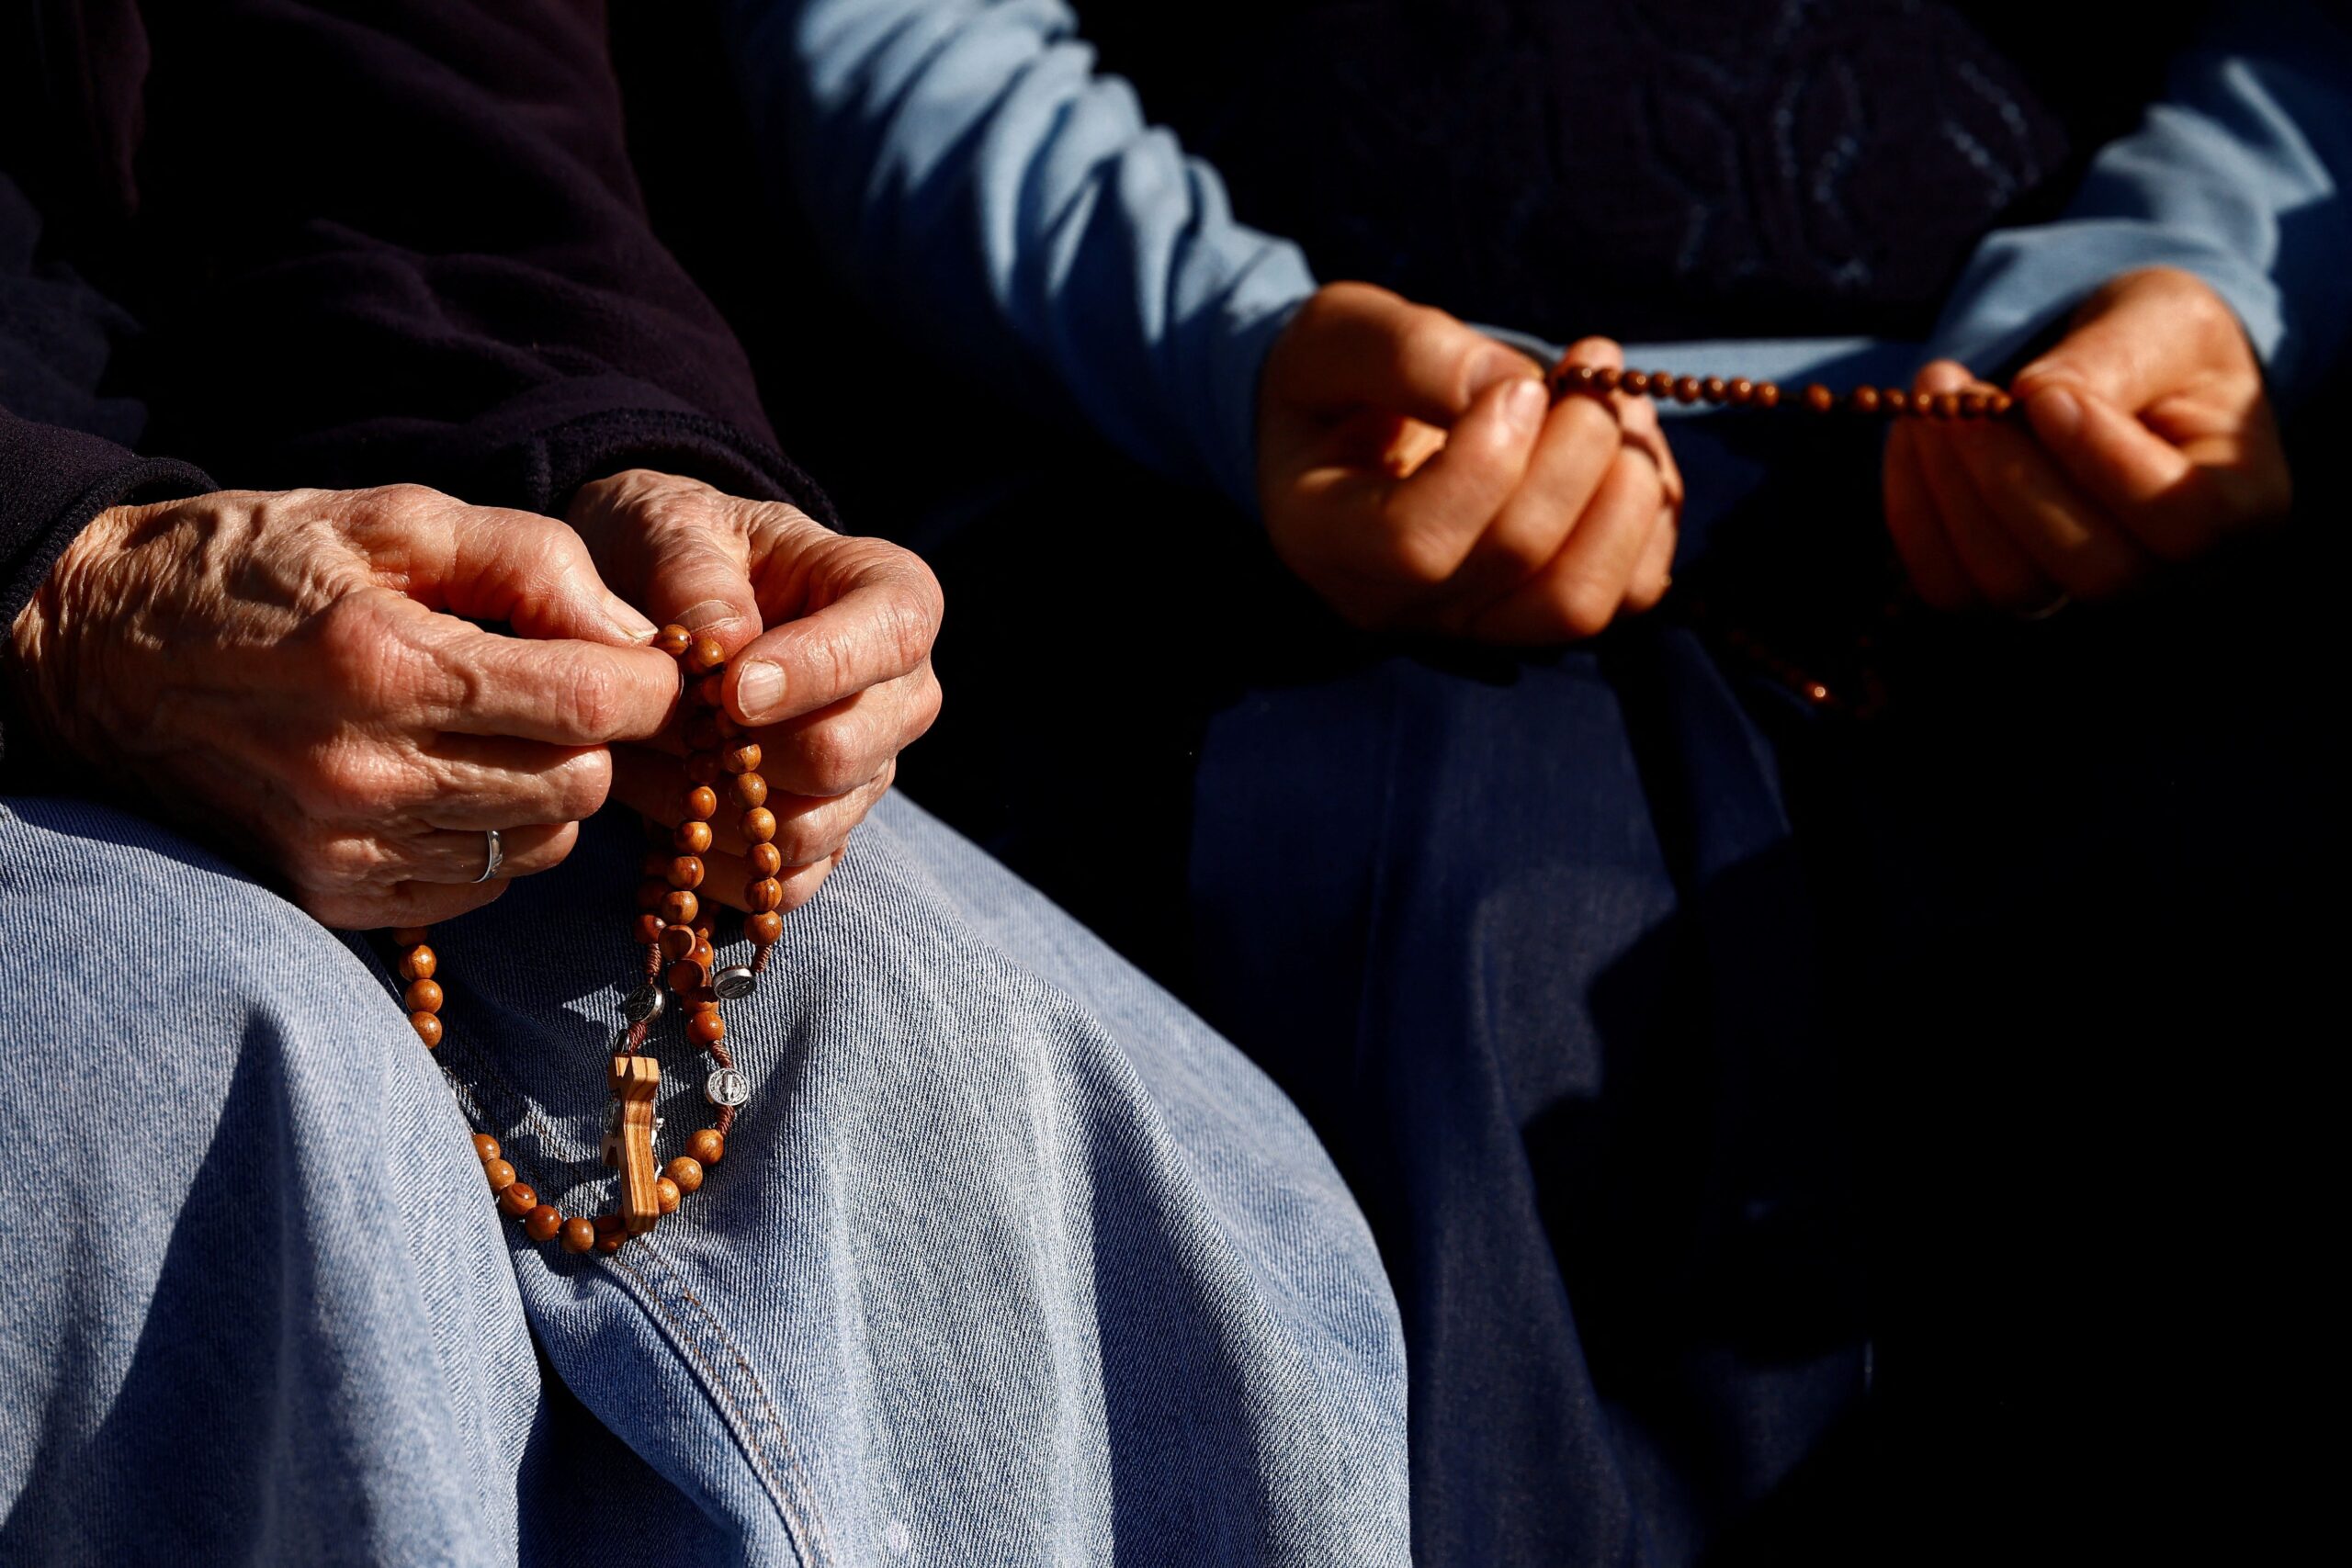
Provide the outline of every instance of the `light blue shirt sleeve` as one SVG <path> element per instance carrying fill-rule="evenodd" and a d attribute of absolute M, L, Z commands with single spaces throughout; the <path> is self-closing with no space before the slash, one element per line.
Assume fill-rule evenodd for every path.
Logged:
<path fill-rule="evenodd" d="M 2240 4 L 2173 64 L 2165 95 L 2134 132 L 2105 146 L 2091 162 L 2081 188 L 2056 221 L 1996 231 L 1978 245 L 1928 345 L 1986 375 L 2001 372 L 2109 276 L 2141 267 L 2170 265 L 2201 276 L 2233 308 L 2265 366 L 2276 400 L 2290 406 L 2335 365 L 2352 334 L 2352 36 L 2304 3 Z"/>
<path fill-rule="evenodd" d="M 1093 51 L 1077 38 L 1077 17 L 1062 0 L 729 0 L 725 12 L 731 52 L 768 175 L 804 205 L 836 265 L 914 335 L 940 343 L 961 367 L 1083 417 L 1133 457 L 1174 478 L 1217 487 L 1254 513 L 1256 383 L 1268 346 L 1315 283 L 1297 247 L 1236 222 L 1217 173 L 1147 121 L 1129 85 L 1095 70 Z"/>

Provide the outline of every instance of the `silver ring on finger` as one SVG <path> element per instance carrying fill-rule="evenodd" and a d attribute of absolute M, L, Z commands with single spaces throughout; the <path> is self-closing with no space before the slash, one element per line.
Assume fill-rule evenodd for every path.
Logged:
<path fill-rule="evenodd" d="M 503 864 L 503 857 L 501 834 L 496 829 L 485 829 L 485 863 L 481 874 L 474 880 L 476 884 L 485 883 L 497 876 Z"/>

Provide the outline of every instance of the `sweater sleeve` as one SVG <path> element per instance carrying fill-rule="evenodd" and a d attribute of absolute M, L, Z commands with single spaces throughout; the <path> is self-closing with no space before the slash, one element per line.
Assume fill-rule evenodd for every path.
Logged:
<path fill-rule="evenodd" d="M 2199 276 L 2233 306 L 2267 369 L 2277 399 L 2290 406 L 2330 370 L 2352 335 L 2352 34 L 2301 0 L 2270 0 L 2234 8 L 2173 66 L 2165 94 L 2137 130 L 2100 150 L 2070 207 L 2053 222 L 1996 231 L 1981 243 L 1955 288 L 1928 347 L 1992 375 L 2011 365 L 2108 277 L 2139 267 L 2171 265 Z"/>
<path fill-rule="evenodd" d="M 839 267 L 916 333 L 1021 394 L 1087 420 L 1130 455 L 1172 477 L 1218 488 L 1254 513 L 1256 386 L 1267 348 L 1315 283 L 1298 249 L 1235 221 L 1217 173 L 1146 121 L 1127 83 L 1099 73 L 1064 0 L 729 0 L 724 10 L 741 85 L 770 175 L 811 213 Z"/>
<path fill-rule="evenodd" d="M 563 0 L 175 0 L 146 8 L 153 57 L 139 180 L 144 253 L 168 265 L 154 277 L 149 361 L 157 443 L 195 457 L 227 482 L 261 487 L 424 482 L 482 502 L 559 513 L 584 480 L 637 464 L 691 473 L 740 493 L 790 499 L 830 521 L 824 498 L 775 446 L 745 355 L 715 310 L 653 236 L 628 162 L 602 5 Z"/>

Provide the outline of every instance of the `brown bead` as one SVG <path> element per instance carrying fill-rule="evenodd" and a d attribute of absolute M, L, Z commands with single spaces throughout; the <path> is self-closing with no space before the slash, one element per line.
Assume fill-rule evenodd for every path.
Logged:
<path fill-rule="evenodd" d="M 707 972 L 715 967 L 715 954 L 708 931 L 698 931 L 698 942 L 691 958 Z"/>
<path fill-rule="evenodd" d="M 691 890 L 699 886 L 704 879 L 705 872 L 704 863 L 696 856 L 688 854 L 675 856 L 668 861 L 665 870 L 665 878 L 672 888 Z"/>
<path fill-rule="evenodd" d="M 1596 390 L 1604 393 L 1612 393 L 1619 389 L 1623 378 L 1623 370 L 1612 367 L 1602 367 L 1595 368 L 1594 384 Z"/>
<path fill-rule="evenodd" d="M 671 889 L 665 895 L 661 907 L 661 912 L 665 919 L 673 924 L 692 924 L 700 909 L 700 903 L 695 892 L 685 889 Z"/>
<path fill-rule="evenodd" d="M 1747 406 L 1753 400 L 1756 389 L 1754 382 L 1747 378 L 1735 378 L 1727 385 L 1727 401 L 1736 406 Z"/>
<path fill-rule="evenodd" d="M 444 1027 L 442 1021 L 432 1012 L 416 1011 L 410 1014 L 410 1021 L 424 1044 L 429 1049 L 437 1047 L 444 1038 Z"/>
<path fill-rule="evenodd" d="M 1562 389 L 1589 392 L 1596 389 L 1596 367 L 1584 365 L 1564 367 L 1559 375 L 1559 384 Z"/>
<path fill-rule="evenodd" d="M 698 750 L 691 753 L 685 761 L 684 771 L 691 783 L 701 785 L 714 785 L 724 774 L 717 753 L 709 750 Z"/>
<path fill-rule="evenodd" d="M 502 1146 L 494 1137 L 485 1134 L 473 1134 L 472 1143 L 479 1161 L 486 1162 L 500 1158 L 502 1155 Z"/>
<path fill-rule="evenodd" d="M 1648 374 L 1640 370 L 1627 369 L 1621 374 L 1620 388 L 1623 392 L 1634 395 L 1646 395 L 1650 389 Z"/>
<path fill-rule="evenodd" d="M 780 881 L 775 878 L 763 878 L 749 883 L 745 889 L 745 900 L 753 912 L 764 912 L 779 908 L 782 900 L 783 889 Z"/>
<path fill-rule="evenodd" d="M 672 963 L 666 970 L 665 979 L 671 989 L 682 997 L 698 989 L 707 983 L 707 974 L 705 967 L 689 956 Z"/>
<path fill-rule="evenodd" d="M 697 784 L 686 792 L 683 799 L 683 816 L 688 819 L 706 820 L 714 816 L 718 808 L 718 798 L 714 790 L 707 784 Z"/>
<path fill-rule="evenodd" d="M 1819 383 L 1812 383 L 1805 388 L 1803 394 L 1804 405 L 1811 412 L 1826 413 L 1834 409 L 1836 401 L 1835 396 L 1827 387 Z"/>
<path fill-rule="evenodd" d="M 674 829 L 673 840 L 673 846 L 679 852 L 699 856 L 706 853 L 711 849 L 713 841 L 712 829 L 707 821 L 695 820 L 682 823 Z"/>
<path fill-rule="evenodd" d="M 773 911 L 754 914 L 749 917 L 745 923 L 746 933 L 755 945 L 763 947 L 771 945 L 780 939 L 784 917 Z"/>
<path fill-rule="evenodd" d="M 522 1218 L 534 1211 L 538 1206 L 537 1192 L 527 1184 L 518 1180 L 510 1184 L 499 1193 L 499 1206 L 503 1213 L 511 1218 Z"/>
<path fill-rule="evenodd" d="M 775 876 L 783 868 L 783 853 L 772 841 L 750 845 L 747 859 L 753 871 L 761 876 Z"/>
<path fill-rule="evenodd" d="M 563 1217 L 559 1210 L 550 1205 L 541 1204 L 532 1210 L 525 1218 L 523 1224 L 525 1232 L 533 1241 L 543 1243 L 554 1237 L 563 1225 Z"/>
<path fill-rule="evenodd" d="M 663 957 L 673 963 L 691 957 L 699 940 L 690 925 L 667 926 L 662 931 L 659 945 Z"/>
<path fill-rule="evenodd" d="M 718 1043 L 723 1039 L 726 1032 L 723 1019 L 716 1007 L 706 1007 L 695 1011 L 687 1022 L 687 1032 L 691 1040 L 699 1044 L 707 1045 Z"/>
<path fill-rule="evenodd" d="M 1756 383 L 1754 389 L 1754 406 L 1768 410 L 1775 408 L 1781 400 L 1781 389 L 1777 383 L 1769 381 Z"/>
<path fill-rule="evenodd" d="M 411 948 L 401 956 L 399 972 L 403 979 L 411 981 L 430 978 L 435 975 L 437 965 L 437 959 L 433 948 L 420 944 Z"/>
<path fill-rule="evenodd" d="M 1881 404 L 1880 395 L 1877 389 L 1866 385 L 1855 389 L 1849 397 L 1849 403 L 1855 412 L 1866 415 L 1878 413 Z"/>
<path fill-rule="evenodd" d="M 2012 412 L 2016 405 L 2014 397 L 2008 392 L 1997 389 L 1987 395 L 1987 412 L 1993 417 L 2005 417 Z"/>
<path fill-rule="evenodd" d="M 483 1171 L 491 1188 L 495 1192 L 502 1192 L 515 1182 L 517 1176 L 513 1165 L 502 1158 L 495 1158 L 483 1162 Z"/>
<path fill-rule="evenodd" d="M 409 947 L 420 944 L 427 941 L 430 928 L 423 926 L 409 926 L 392 929 L 390 934 L 392 943 L 397 947 Z"/>
<path fill-rule="evenodd" d="M 722 669 L 698 677 L 694 685 L 694 695 L 701 704 L 713 708 L 720 708 L 724 702 L 725 672 Z"/>
<path fill-rule="evenodd" d="M 774 813 L 763 807 L 752 808 L 744 812 L 740 819 L 740 829 L 746 840 L 752 843 L 772 841 L 776 830 L 776 819 Z"/>
<path fill-rule="evenodd" d="M 690 1134 L 685 1146 L 687 1155 L 707 1168 L 719 1162 L 723 1156 L 725 1145 L 724 1136 L 716 1129 L 706 1127 Z"/>
<path fill-rule="evenodd" d="M 733 778 L 733 793 L 738 805 L 746 807 L 759 807 L 765 803 L 769 791 L 765 779 L 758 773 L 745 773 Z"/>
<path fill-rule="evenodd" d="M 1959 400 L 1959 414 L 1964 419 L 1979 419 L 1984 417 L 1989 406 L 1989 399 L 1981 391 L 1969 391 L 1961 394 Z"/>
<path fill-rule="evenodd" d="M 646 879 L 639 883 L 636 890 L 636 901 L 639 908 L 648 911 L 657 911 L 663 898 L 669 891 L 666 883 L 658 879 Z"/>
<path fill-rule="evenodd" d="M 688 748 L 695 750 L 717 750 L 727 737 L 719 727 L 717 714 L 706 711 L 693 717 L 684 726 L 683 736 Z"/>
<path fill-rule="evenodd" d="M 1673 381 L 1671 390 L 1676 402 L 1686 404 L 1695 403 L 1701 396 L 1702 383 L 1698 378 L 1686 375 Z"/>
<path fill-rule="evenodd" d="M 559 1227 L 563 1249 L 569 1253 L 584 1254 L 595 1246 L 596 1235 L 593 1223 L 585 1218 L 573 1217 L 561 1220 Z"/>
<path fill-rule="evenodd" d="M 640 944 L 649 945 L 657 942 L 667 924 L 657 912 L 647 911 L 635 916 L 633 930 L 636 941 Z"/>
<path fill-rule="evenodd" d="M 754 771 L 759 767 L 763 759 L 762 748 L 757 742 L 744 741 L 721 752 L 719 760 L 721 767 L 728 773 L 738 775 Z"/>
<path fill-rule="evenodd" d="M 705 1173 L 701 1163 L 690 1156 L 683 1156 L 672 1159 L 663 1169 L 663 1175 L 677 1185 L 683 1193 L 690 1194 L 697 1190 L 703 1183 Z"/>
<path fill-rule="evenodd" d="M 1701 384 L 1702 395 L 1710 402 L 1719 403 L 1726 400 L 1728 385 L 1725 379 L 1719 376 L 1710 376 L 1703 378 Z"/>
<path fill-rule="evenodd" d="M 435 980 L 425 978 L 413 981 L 405 989 L 405 1006 L 413 1012 L 437 1013 L 445 1000 L 443 987 Z"/>
<path fill-rule="evenodd" d="M 726 654 L 723 647 L 715 637 L 705 636 L 695 639 L 687 655 L 688 669 L 694 673 L 698 675 L 716 670 L 726 662 Z"/>
<path fill-rule="evenodd" d="M 691 633 L 682 626 L 672 624 L 664 626 L 657 633 L 653 645 L 659 650 L 674 658 L 685 654 L 693 646 L 694 638 Z"/>
<path fill-rule="evenodd" d="M 626 1223 L 618 1213 L 609 1212 L 596 1216 L 592 1223 L 598 1251 L 607 1254 L 616 1253 L 627 1238 Z"/>
<path fill-rule="evenodd" d="M 675 1183 L 667 1178 L 657 1178 L 655 1189 L 658 1212 L 663 1215 L 673 1213 L 682 1202 L 683 1194 Z"/>
<path fill-rule="evenodd" d="M 1891 412 L 1897 415 L 1907 415 L 1912 412 L 1912 396 L 1905 389 L 1891 387 L 1883 389 L 1882 396 L 1884 407 Z"/>

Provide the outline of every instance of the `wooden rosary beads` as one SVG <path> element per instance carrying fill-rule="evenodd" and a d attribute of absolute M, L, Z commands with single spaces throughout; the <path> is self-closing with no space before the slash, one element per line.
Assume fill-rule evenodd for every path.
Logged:
<path fill-rule="evenodd" d="M 613 1099 L 602 1157 L 619 1172 L 620 1207 L 593 1219 L 565 1215 L 521 1180 L 495 1138 L 477 1134 L 472 1145 L 499 1207 L 536 1242 L 558 1241 L 568 1253 L 616 1252 L 630 1235 L 645 1234 L 702 1185 L 708 1168 L 720 1161 L 736 1111 L 749 1097 L 748 1081 L 732 1063 L 718 1003 L 749 995 L 782 931 L 782 855 L 773 841 L 777 827 L 760 773 L 761 749 L 725 711 L 722 696 L 724 649 L 673 625 L 662 628 L 653 646 L 681 660 L 686 673 L 684 733 L 688 749 L 680 824 L 668 833 L 669 848 L 648 856 L 632 932 L 645 950 L 644 977 L 621 1004 L 628 1027 L 611 1060 L 608 1081 Z M 712 1123 L 688 1137 L 684 1152 L 654 1173 L 651 1139 L 661 1125 L 652 1113 L 660 1082 L 659 1064 L 641 1053 L 655 1021 L 665 1011 L 664 985 L 687 1010 L 686 1035 L 713 1057 L 704 1094 L 717 1111 Z M 736 807 L 752 875 L 745 889 L 746 933 L 754 945 L 751 964 L 715 968 L 714 919 L 696 893 L 704 882 L 722 781 Z M 442 1043 L 444 994 L 427 928 L 401 928 L 392 932 L 411 1022 L 428 1050 Z"/>
<path fill-rule="evenodd" d="M 1555 399 L 1574 393 L 1602 395 L 1617 392 L 1672 400 L 1686 405 L 1700 403 L 1769 411 L 1785 405 L 1814 413 L 1849 412 L 1860 415 L 1957 420 L 2009 417 L 2018 407 L 2010 393 L 1996 389 L 1924 394 L 1899 388 L 1859 387 L 1841 398 L 1824 384 L 1811 383 L 1792 399 L 1786 399 L 1778 383 L 1713 376 L 1702 377 L 1565 364 L 1553 372 L 1548 384 Z"/>

